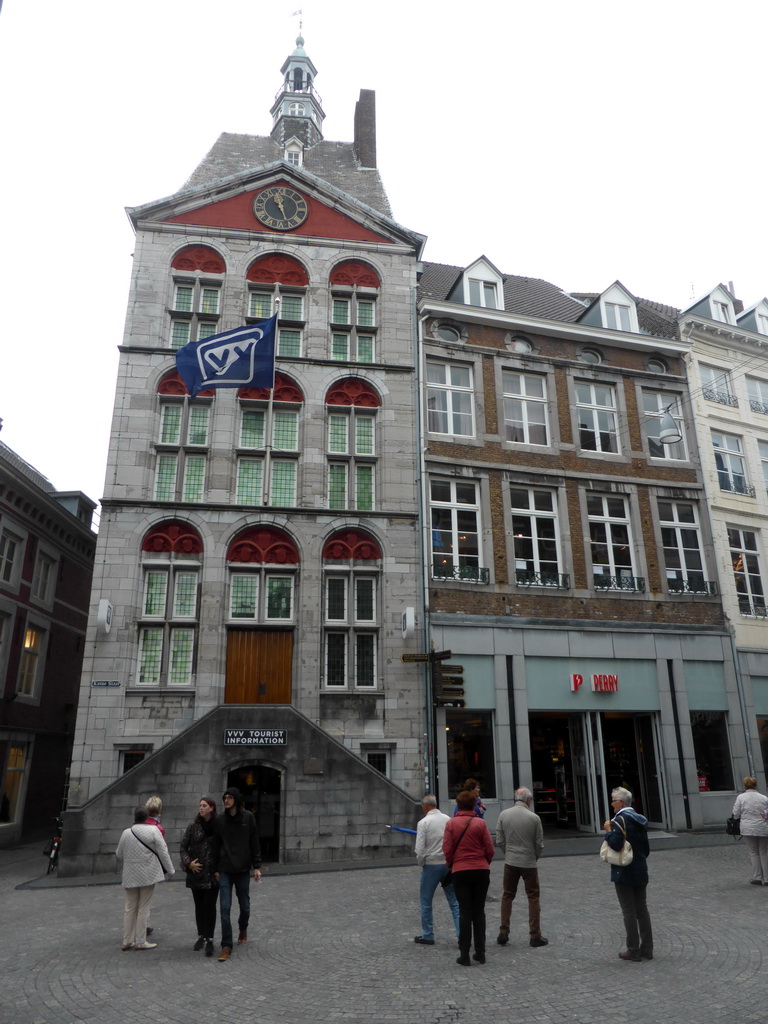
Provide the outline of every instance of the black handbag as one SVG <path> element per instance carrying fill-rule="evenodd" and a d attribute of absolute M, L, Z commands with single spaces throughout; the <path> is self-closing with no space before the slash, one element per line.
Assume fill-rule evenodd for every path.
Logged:
<path fill-rule="evenodd" d="M 737 839 L 741 839 L 740 824 L 740 820 L 731 816 L 726 819 L 726 833 Z"/>

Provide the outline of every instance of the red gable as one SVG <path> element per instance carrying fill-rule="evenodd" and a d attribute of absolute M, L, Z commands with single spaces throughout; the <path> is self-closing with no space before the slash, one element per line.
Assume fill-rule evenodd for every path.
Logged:
<path fill-rule="evenodd" d="M 253 210 L 253 201 L 262 189 L 256 189 L 220 201 L 214 202 L 180 215 L 167 218 L 167 222 L 212 227 L 242 229 L 252 231 L 270 231 L 256 219 Z M 316 200 L 305 197 L 309 212 L 303 223 L 286 234 L 301 235 L 380 243 L 386 243 L 391 240 L 364 227 L 349 217 Z M 281 182 L 271 184 L 287 184 Z"/>

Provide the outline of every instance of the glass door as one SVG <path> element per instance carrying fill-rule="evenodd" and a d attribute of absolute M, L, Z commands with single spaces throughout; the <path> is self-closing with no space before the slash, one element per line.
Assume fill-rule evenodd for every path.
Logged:
<path fill-rule="evenodd" d="M 663 780 L 657 717 L 652 714 L 637 714 L 635 718 L 635 727 L 640 786 L 643 812 L 649 820 L 649 825 L 656 828 L 665 828 L 667 818 L 664 798 L 665 788 Z"/>
<path fill-rule="evenodd" d="M 602 824 L 606 818 L 606 795 L 604 791 L 604 759 L 599 712 L 569 714 L 569 727 L 577 829 L 592 833 L 602 832 Z"/>

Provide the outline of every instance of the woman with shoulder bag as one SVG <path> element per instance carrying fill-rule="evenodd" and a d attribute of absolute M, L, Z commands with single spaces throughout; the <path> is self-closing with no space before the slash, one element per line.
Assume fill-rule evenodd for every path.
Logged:
<path fill-rule="evenodd" d="M 469 954 L 474 932 L 474 959 L 479 963 L 485 963 L 486 933 L 485 902 L 490 880 L 490 865 L 496 851 L 487 825 L 483 819 L 476 816 L 476 793 L 463 790 L 457 797 L 458 813 L 446 823 L 443 841 L 443 850 L 459 905 L 459 941 L 460 955 L 456 962 L 463 966 L 472 966 Z"/>
<path fill-rule="evenodd" d="M 614 817 L 604 823 L 605 842 L 613 851 L 621 851 L 626 843 L 630 843 L 633 853 L 631 862 L 625 865 L 611 864 L 611 880 L 615 885 L 618 900 L 622 911 L 626 935 L 626 950 L 618 954 L 619 958 L 626 961 L 640 962 L 653 959 L 653 940 L 650 916 L 647 908 L 646 893 L 648 882 L 648 873 L 646 859 L 649 854 L 649 845 L 646 827 L 648 819 L 632 808 L 632 794 L 620 786 L 611 792 L 611 804 Z"/>
<path fill-rule="evenodd" d="M 768 885 L 768 822 L 765 817 L 768 813 L 768 798 L 757 791 L 757 780 L 749 775 L 743 779 L 745 791 L 738 796 L 732 811 L 732 817 L 740 822 L 740 833 L 743 837 L 751 862 L 752 872 L 751 885 Z"/>
<path fill-rule="evenodd" d="M 214 875 L 213 836 L 213 825 L 216 814 L 216 804 L 213 798 L 207 796 L 200 799 L 198 814 L 187 828 L 181 842 L 181 868 L 186 871 L 186 885 L 192 891 L 198 937 L 193 947 L 197 952 L 205 947 L 205 956 L 212 957 L 214 949 L 213 939 L 216 923 L 216 909 L 219 887 Z"/>

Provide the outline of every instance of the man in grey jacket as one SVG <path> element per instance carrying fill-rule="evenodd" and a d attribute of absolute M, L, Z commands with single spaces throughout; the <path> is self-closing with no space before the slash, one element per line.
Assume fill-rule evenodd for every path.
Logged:
<path fill-rule="evenodd" d="M 498 818 L 495 841 L 497 846 L 504 852 L 505 861 L 501 907 L 501 922 L 497 943 L 504 946 L 509 940 L 511 911 L 519 881 L 523 879 L 526 895 L 528 899 L 530 946 L 535 947 L 547 946 L 548 940 L 541 935 L 540 920 L 540 892 L 537 862 L 543 850 L 543 831 L 541 818 L 529 809 L 534 797 L 528 788 L 520 788 L 515 791 L 514 806 L 503 811 Z"/>

